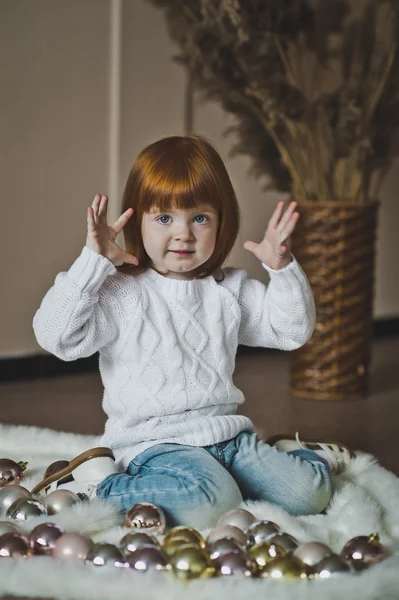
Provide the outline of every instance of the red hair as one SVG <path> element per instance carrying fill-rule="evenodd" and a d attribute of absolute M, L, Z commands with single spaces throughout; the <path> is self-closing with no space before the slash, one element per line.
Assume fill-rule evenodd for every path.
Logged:
<path fill-rule="evenodd" d="M 199 278 L 206 277 L 219 270 L 234 246 L 240 227 L 240 212 L 237 198 L 225 166 L 218 152 L 204 137 L 192 134 L 167 137 L 149 145 L 138 155 L 129 174 L 122 197 L 121 215 L 129 208 L 133 208 L 134 212 L 122 230 L 125 242 L 125 251 L 137 257 L 139 261 L 139 266 L 126 264 L 116 267 L 119 272 L 136 275 L 148 269 L 152 261 L 144 249 L 141 230 L 143 214 L 154 210 L 165 212 L 173 208 L 180 210 L 196 208 L 203 204 L 210 206 L 219 213 L 219 223 L 214 251 L 211 257 L 194 271 L 194 277 Z"/>

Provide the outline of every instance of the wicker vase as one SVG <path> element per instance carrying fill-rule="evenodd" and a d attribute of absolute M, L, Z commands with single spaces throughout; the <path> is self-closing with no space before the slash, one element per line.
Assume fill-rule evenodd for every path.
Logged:
<path fill-rule="evenodd" d="M 308 277 L 315 299 L 317 318 L 316 328 L 312 337 L 305 345 L 291 353 L 290 392 L 295 396 L 317 400 L 347 400 L 366 397 L 369 389 L 369 373 L 373 316 L 375 257 L 375 246 L 379 200 L 373 200 L 366 204 L 337 202 L 298 202 L 300 217 L 292 237 L 292 252 Z"/>

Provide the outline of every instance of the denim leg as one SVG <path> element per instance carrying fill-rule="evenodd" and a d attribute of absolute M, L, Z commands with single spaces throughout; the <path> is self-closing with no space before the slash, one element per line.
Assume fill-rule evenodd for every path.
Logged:
<path fill-rule="evenodd" d="M 310 450 L 297 450 L 289 453 L 281 451 L 258 438 L 256 433 L 242 432 L 225 448 L 226 466 L 238 484 L 244 499 L 263 500 L 282 506 L 288 512 L 294 516 L 312 514 L 317 514 L 323 511 L 331 499 L 332 490 L 330 472 L 326 461 Z"/>
<path fill-rule="evenodd" d="M 151 502 L 164 510 L 168 526 L 189 525 L 198 528 L 213 527 L 223 513 L 239 505 L 243 501 L 239 488 L 233 478 L 223 466 L 203 448 L 172 444 L 157 444 L 140 454 L 131 461 L 125 473 L 108 475 L 97 487 L 97 497 L 110 500 L 126 513 L 136 502 Z"/>

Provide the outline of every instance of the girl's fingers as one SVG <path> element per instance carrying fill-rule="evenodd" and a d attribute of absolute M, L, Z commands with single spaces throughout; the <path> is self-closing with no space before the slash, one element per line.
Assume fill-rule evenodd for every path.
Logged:
<path fill-rule="evenodd" d="M 128 220 L 133 213 L 134 211 L 133 209 L 129 208 L 119 217 L 113 226 L 114 231 L 118 232 L 117 233 L 117 234 L 121 231 Z"/>
<path fill-rule="evenodd" d="M 280 201 L 277 205 L 277 206 L 270 220 L 269 221 L 269 226 L 273 228 L 274 229 L 276 228 L 282 213 L 284 206 L 284 201 Z"/>
<path fill-rule="evenodd" d="M 296 207 L 296 203 L 295 202 L 291 202 L 290 206 L 289 206 L 281 219 L 280 223 L 278 224 L 277 229 L 281 232 L 283 231 L 287 224 L 289 222 Z"/>

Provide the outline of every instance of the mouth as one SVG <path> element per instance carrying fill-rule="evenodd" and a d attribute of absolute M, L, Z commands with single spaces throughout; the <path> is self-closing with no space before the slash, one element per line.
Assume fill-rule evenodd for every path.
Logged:
<path fill-rule="evenodd" d="M 172 251 L 174 250 L 170 251 L 170 252 L 180 255 L 187 255 L 195 252 L 193 251 Z"/>

